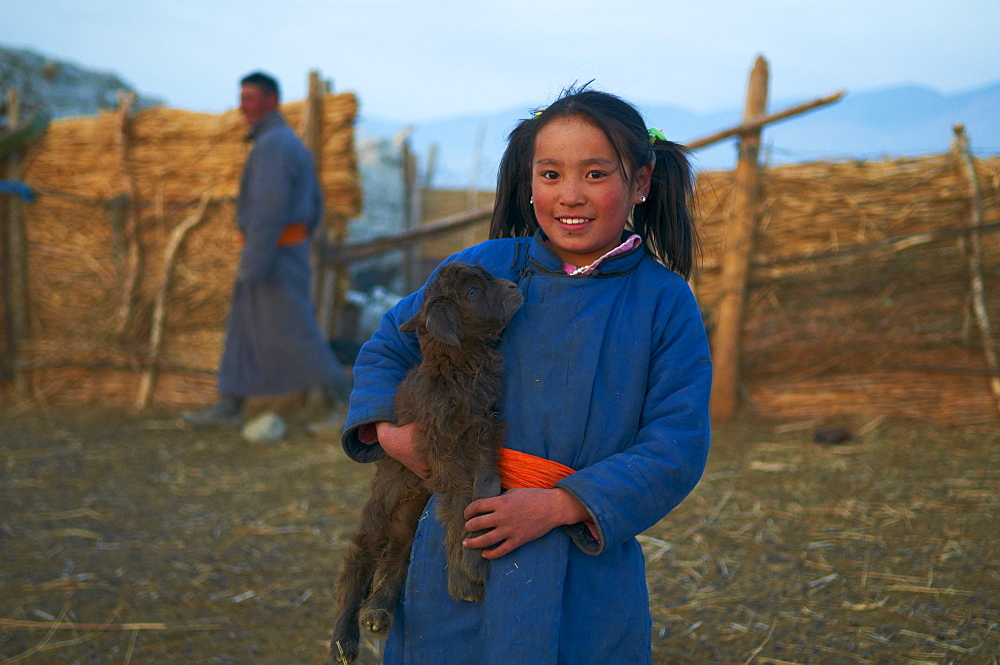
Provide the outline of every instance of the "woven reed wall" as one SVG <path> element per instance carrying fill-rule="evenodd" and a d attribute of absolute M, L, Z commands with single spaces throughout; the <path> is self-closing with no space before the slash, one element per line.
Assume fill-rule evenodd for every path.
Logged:
<path fill-rule="evenodd" d="M 29 334 L 16 357 L 35 399 L 48 403 L 135 403 L 142 368 L 150 359 L 151 328 L 155 298 L 164 275 L 167 243 L 178 225 L 197 212 L 204 197 L 209 197 L 203 221 L 187 234 L 173 260 L 152 404 L 186 404 L 208 402 L 215 397 L 214 373 L 219 357 L 239 248 L 233 205 L 249 144 L 245 143 L 246 128 L 237 110 L 216 116 L 155 107 L 131 115 L 124 132 L 118 112 L 55 121 L 25 156 L 24 180 L 40 193 L 37 201 L 23 207 L 28 249 Z M 353 144 L 353 124 L 358 105 L 353 94 L 324 96 L 320 184 L 324 191 L 328 223 L 356 216 L 361 209 L 361 190 Z M 284 104 L 281 110 L 292 128 L 301 129 L 305 102 Z"/>
<path fill-rule="evenodd" d="M 764 211 L 754 257 L 744 334 L 743 386 L 751 407 L 768 416 L 790 419 L 813 419 L 848 414 L 902 416 L 948 423 L 997 423 L 997 407 L 990 393 L 981 338 L 972 316 L 969 268 L 960 230 L 968 225 L 971 208 L 969 186 L 950 155 L 877 163 L 817 163 L 768 169 L 763 182 Z M 704 257 L 695 283 L 700 303 L 709 316 L 718 297 L 719 262 L 732 183 L 731 172 L 705 173 L 698 182 Z M 989 315 L 997 334 L 1000 324 L 1000 232 L 982 233 L 982 269 Z M 1000 223 L 1000 159 L 976 160 L 985 206 L 984 225 Z"/>
<path fill-rule="evenodd" d="M 961 233 L 970 218 L 969 188 L 951 156 L 907 160 L 821 163 L 775 167 L 764 173 L 764 211 L 753 264 L 744 338 L 743 388 L 750 407 L 769 417 L 810 420 L 846 415 L 899 416 L 950 423 L 996 423 L 997 410 L 989 391 L 982 344 L 972 316 L 967 257 Z M 234 113 L 214 117 L 154 109 L 136 116 L 131 164 L 142 201 L 143 276 L 128 325 L 120 332 L 122 283 L 128 257 L 106 202 L 128 189 L 114 136 L 115 115 L 56 123 L 28 157 L 26 180 L 43 191 L 59 191 L 26 208 L 30 252 L 31 338 L 19 357 L 35 396 L 49 402 L 133 402 L 147 345 L 152 292 L 162 268 L 162 248 L 171 229 L 195 210 L 200 194 L 210 190 L 217 199 L 177 256 L 154 402 L 168 405 L 204 402 L 214 397 L 214 378 L 236 255 L 231 203 L 244 153 L 241 124 Z M 732 185 L 732 172 L 708 172 L 698 176 L 698 216 L 704 251 L 694 286 L 709 323 L 718 294 L 719 264 Z M 1000 232 L 984 231 L 982 264 L 988 312 L 995 328 L 1000 328 Z M 328 204 L 346 216 L 356 213 L 360 199 L 353 163 L 336 178 L 324 176 Z M 1000 223 L 1000 159 L 977 159 L 988 225 Z M 189 145 L 189 150 L 140 149 L 143 136 Z M 326 149 L 344 158 L 349 141 L 326 134 Z M 455 242 L 441 241 L 425 248 L 425 254 L 452 253 Z M 301 105 L 283 109 L 294 127 L 301 114 Z M 337 157 L 324 151 L 323 166 L 330 169 Z M 191 140 L 182 137 L 197 130 L 202 138 Z M 145 128 L 146 113 L 158 129 Z"/>

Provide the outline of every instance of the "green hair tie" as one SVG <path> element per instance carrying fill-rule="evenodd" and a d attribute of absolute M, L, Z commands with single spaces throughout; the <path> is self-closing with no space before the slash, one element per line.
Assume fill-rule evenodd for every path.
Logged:
<path fill-rule="evenodd" d="M 654 127 L 648 128 L 649 141 L 650 145 L 654 145 L 657 140 L 668 141 L 667 137 L 663 133 L 661 130 Z"/>

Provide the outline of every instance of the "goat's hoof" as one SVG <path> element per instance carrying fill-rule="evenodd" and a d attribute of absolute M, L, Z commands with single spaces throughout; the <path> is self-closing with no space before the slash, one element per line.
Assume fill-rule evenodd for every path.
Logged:
<path fill-rule="evenodd" d="M 334 665 L 350 665 L 356 658 L 358 654 L 358 645 L 357 641 L 346 638 L 332 640 L 330 647 L 331 654 Z"/>
<path fill-rule="evenodd" d="M 388 631 L 392 623 L 393 617 L 391 613 L 383 609 L 371 609 L 362 611 L 359 622 L 364 629 L 374 634 L 380 634 Z"/>
<path fill-rule="evenodd" d="M 449 591 L 452 596 L 457 599 L 473 602 L 481 602 L 484 597 L 484 585 L 482 582 L 470 579 L 463 578 L 457 580 L 453 579 L 449 580 Z"/>

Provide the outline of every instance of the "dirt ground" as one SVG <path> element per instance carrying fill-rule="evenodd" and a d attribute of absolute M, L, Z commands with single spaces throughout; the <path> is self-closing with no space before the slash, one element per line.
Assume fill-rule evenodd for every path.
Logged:
<path fill-rule="evenodd" d="M 232 432 L 198 432 L 177 428 L 172 413 L 138 415 L 100 409 L 0 412 L 0 663 L 197 663 L 324 664 L 334 605 L 333 580 L 368 487 L 371 467 L 349 462 L 334 436 L 306 433 L 306 418 L 293 419 L 284 443 L 251 445 Z M 1000 427 L 942 427 L 875 419 L 833 423 L 851 429 L 856 436 L 843 446 L 813 443 L 814 428 L 832 423 L 773 423 L 746 418 L 715 430 L 709 469 L 690 499 L 641 537 L 647 556 L 656 663 L 679 664 L 732 663 L 998 663 L 1000 645 Z M 366 653 L 360 662 L 375 663 L 378 658 Z"/>

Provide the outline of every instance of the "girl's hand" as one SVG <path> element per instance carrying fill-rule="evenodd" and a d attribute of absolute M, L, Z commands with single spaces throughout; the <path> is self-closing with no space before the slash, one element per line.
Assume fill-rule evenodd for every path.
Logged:
<path fill-rule="evenodd" d="M 430 472 L 429 466 L 415 454 L 414 448 L 417 434 L 420 430 L 420 423 L 411 423 L 400 427 L 388 422 L 378 422 L 376 426 L 378 440 L 386 454 L 404 465 L 420 477 L 426 479 Z"/>
<path fill-rule="evenodd" d="M 466 548 L 483 549 L 482 556 L 487 559 L 496 559 L 505 555 L 522 545 L 546 534 L 554 528 L 567 524 L 574 524 L 585 521 L 590 517 L 585 507 L 568 492 L 562 489 L 523 488 L 510 490 L 498 497 L 476 500 L 466 508 L 464 515 L 467 520 L 464 528 L 470 533 L 487 529 L 485 534 L 464 539 L 463 544 Z"/>

